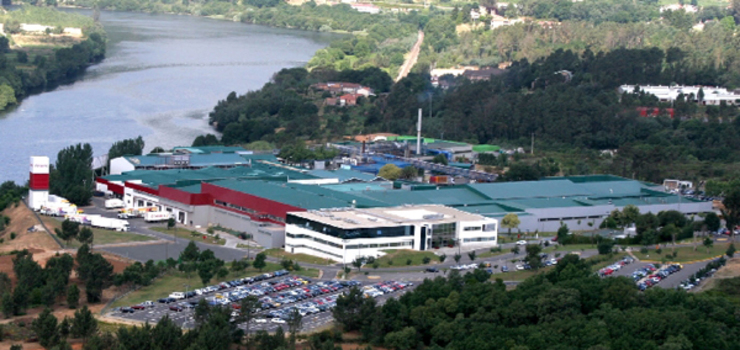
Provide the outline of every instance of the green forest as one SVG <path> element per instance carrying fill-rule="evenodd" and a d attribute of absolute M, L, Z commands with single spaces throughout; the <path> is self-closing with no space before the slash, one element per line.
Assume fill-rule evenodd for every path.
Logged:
<path fill-rule="evenodd" d="M 105 57 L 106 43 L 106 37 L 102 27 L 94 23 L 92 19 L 81 15 L 64 13 L 50 8 L 42 8 L 31 6 L 24 6 L 21 10 L 6 12 L 0 18 L 9 34 L 16 34 L 20 32 L 19 23 L 36 23 L 55 27 L 59 30 L 65 26 L 81 28 L 85 36 L 84 40 L 72 45 L 60 45 L 53 49 L 41 48 L 21 48 L 14 45 L 11 35 L 0 37 L 0 110 L 4 109 L 31 93 L 54 87 L 78 76 L 90 65 L 100 61 Z"/>
<path fill-rule="evenodd" d="M 685 62 L 683 50 L 673 48 L 666 51 L 652 49 L 624 49 L 595 53 L 588 50 L 580 55 L 570 51 L 558 50 L 546 58 L 530 62 L 526 60 L 517 61 L 503 75 L 488 81 L 472 83 L 460 78 L 450 90 L 433 89 L 427 74 L 413 74 L 391 86 L 390 77 L 380 70 L 343 71 L 287 69 L 277 73 L 263 89 L 239 96 L 233 93 L 219 103 L 210 114 L 210 120 L 223 134 L 222 143 L 241 144 L 262 140 L 282 145 L 298 139 L 319 141 L 337 139 L 345 135 L 374 132 L 414 133 L 417 108 L 432 108 L 432 117 L 425 119 L 424 135 L 481 144 L 527 144 L 533 133 L 548 150 L 579 153 L 599 163 L 579 168 L 579 172 L 602 171 L 645 180 L 660 181 L 665 177 L 724 177 L 735 173 L 733 164 L 740 159 L 740 124 L 737 107 L 728 106 L 701 106 L 681 98 L 671 106 L 660 102 L 653 95 L 637 94 L 618 95 L 616 88 L 622 84 L 712 84 L 723 79 L 727 72 L 709 67 L 698 69 Z M 365 84 L 384 94 L 363 99 L 353 108 L 323 106 L 323 99 L 329 95 L 312 90 L 309 85 L 324 81 L 347 81 Z M 640 117 L 636 107 L 675 108 L 675 119 L 666 115 L 655 118 Z M 615 158 L 601 159 L 597 152 L 608 149 L 617 150 Z M 555 73 L 563 70 L 572 72 L 571 78 Z"/>
<path fill-rule="evenodd" d="M 194 310 L 195 327 L 185 332 L 166 315 L 154 325 L 108 327 L 102 329 L 86 307 L 76 311 L 74 317 L 60 321 L 48 311 L 42 312 L 30 325 L 41 345 L 48 349 L 69 349 L 69 339 L 81 339 L 86 350 L 165 349 L 216 350 L 235 348 L 262 350 L 289 350 L 299 348 L 314 350 L 339 350 L 342 345 L 366 349 L 380 346 L 392 350 L 435 349 L 506 349 L 527 350 L 550 349 L 632 349 L 639 350 L 740 349 L 740 307 L 738 303 L 738 278 L 722 280 L 709 292 L 691 293 L 678 289 L 653 288 L 641 293 L 627 277 L 602 278 L 593 273 L 591 263 L 569 253 L 554 268 L 526 279 L 510 291 L 500 278 L 491 284 L 489 273 L 482 269 L 463 275 L 453 270 L 446 275 L 425 280 L 413 290 L 395 298 L 389 298 L 381 307 L 374 298 L 365 298 L 359 289 L 353 288 L 338 298 L 336 307 L 331 311 L 337 325 L 331 329 L 309 334 L 298 333 L 308 320 L 296 312 L 273 335 L 261 330 L 248 334 L 231 322 L 231 307 L 209 306 L 202 298 Z M 235 321 L 248 323 L 256 317 L 257 297 L 250 296 L 240 302 L 240 315 Z M 137 264 L 137 268 L 128 268 L 124 275 L 141 276 L 168 267 Z M 58 258 L 61 273 L 69 273 L 62 261 L 71 262 L 72 258 L 67 255 Z"/>
<path fill-rule="evenodd" d="M 340 299 L 333 313 L 342 329 L 360 331 L 365 341 L 397 350 L 408 350 L 422 347 L 432 349 L 673 349 L 738 349 L 738 306 L 721 297 L 669 289 L 655 288 L 642 293 L 636 290 L 632 281 L 624 277 L 600 278 L 593 273 L 588 263 L 574 255 L 567 255 L 549 272 L 538 274 L 517 285 L 516 289 L 508 291 L 502 280 L 486 284 L 490 276 L 482 269 L 462 276 L 453 271 L 445 278 L 427 279 L 413 291 L 378 306 L 373 299 L 364 299 L 358 291 Z"/>

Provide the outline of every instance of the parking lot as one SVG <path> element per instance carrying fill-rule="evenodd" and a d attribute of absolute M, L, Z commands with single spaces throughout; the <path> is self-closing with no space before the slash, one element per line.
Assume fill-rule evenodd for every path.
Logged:
<path fill-rule="evenodd" d="M 220 305 L 231 309 L 233 318 L 238 316 L 239 301 L 251 295 L 259 298 L 261 309 L 248 328 L 251 333 L 259 330 L 274 331 L 280 326 L 286 328 L 285 322 L 293 309 L 297 309 L 303 317 L 303 330 L 310 330 L 324 326 L 333 321 L 330 310 L 336 305 L 336 298 L 351 287 L 360 287 L 366 297 L 375 297 L 380 305 L 391 297 L 396 297 L 414 287 L 413 283 L 389 281 L 379 282 L 335 281 L 313 281 L 303 277 L 288 275 L 286 270 L 275 274 L 268 273 L 259 276 L 221 283 L 198 290 L 201 294 L 177 300 L 170 299 L 166 296 L 146 304 L 134 305 L 113 310 L 108 316 L 144 322 L 155 323 L 167 314 L 177 324 L 184 328 L 194 328 L 193 308 L 202 298 L 211 305 Z M 240 328 L 247 330 L 247 324 L 239 324 Z M 173 291 L 171 296 L 182 297 Z"/>

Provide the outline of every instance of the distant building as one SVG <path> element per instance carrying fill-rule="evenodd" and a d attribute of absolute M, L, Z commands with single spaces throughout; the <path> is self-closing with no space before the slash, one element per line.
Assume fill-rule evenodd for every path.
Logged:
<path fill-rule="evenodd" d="M 374 14 L 376 14 L 380 13 L 380 8 L 372 4 L 360 3 L 353 3 L 349 5 L 355 10 L 359 12 Z"/>
<path fill-rule="evenodd" d="M 464 77 L 472 81 L 490 80 L 491 76 L 498 76 L 504 74 L 505 70 L 500 69 L 496 68 L 485 68 L 477 70 L 466 70 L 463 74 Z"/>
<path fill-rule="evenodd" d="M 641 117 L 656 117 L 662 115 L 666 115 L 673 119 L 675 115 L 675 111 L 674 108 L 667 108 L 663 109 L 656 107 L 637 107 L 636 109 Z"/>
<path fill-rule="evenodd" d="M 689 5 L 676 4 L 673 4 L 669 5 L 661 6 L 659 10 L 661 13 L 667 11 L 677 11 L 682 10 L 688 13 L 697 13 L 699 9 L 697 6 Z"/>
<path fill-rule="evenodd" d="M 523 19 L 519 18 L 513 19 L 505 17 L 495 14 L 493 14 L 491 19 L 490 24 L 491 29 L 495 29 L 500 27 L 513 25 L 517 23 L 523 22 Z"/>
<path fill-rule="evenodd" d="M 366 97 L 373 95 L 375 95 L 373 89 L 359 84 L 354 83 L 342 82 L 328 82 L 326 83 L 318 83 L 311 86 L 313 88 L 322 91 L 330 91 L 333 95 L 344 94 L 358 94 L 362 95 Z"/>
<path fill-rule="evenodd" d="M 729 91 L 725 88 L 705 86 L 651 86 L 621 85 L 618 90 L 620 94 L 627 93 L 635 93 L 635 86 L 641 91 L 656 96 L 662 102 L 671 102 L 676 100 L 679 95 L 683 95 L 685 99 L 706 105 L 720 105 L 723 101 L 729 105 L 737 105 L 740 99 L 740 95 L 735 92 Z M 703 97 L 699 100 L 700 90 L 703 93 Z"/>

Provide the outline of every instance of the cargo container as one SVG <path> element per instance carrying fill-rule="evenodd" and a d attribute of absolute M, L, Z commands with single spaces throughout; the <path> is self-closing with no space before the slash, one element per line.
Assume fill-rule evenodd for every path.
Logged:
<path fill-rule="evenodd" d="M 120 199 L 114 198 L 112 199 L 107 199 L 105 202 L 105 208 L 108 209 L 120 208 L 124 207 L 124 202 Z"/>
<path fill-rule="evenodd" d="M 145 221 L 148 222 L 156 222 L 165 221 L 169 220 L 172 216 L 172 213 L 168 212 L 146 212 L 144 216 Z"/>
<path fill-rule="evenodd" d="M 90 217 L 90 226 L 94 227 L 113 230 L 124 232 L 129 230 L 129 224 L 126 220 L 122 220 L 114 218 L 109 218 L 99 216 L 95 217 Z"/>

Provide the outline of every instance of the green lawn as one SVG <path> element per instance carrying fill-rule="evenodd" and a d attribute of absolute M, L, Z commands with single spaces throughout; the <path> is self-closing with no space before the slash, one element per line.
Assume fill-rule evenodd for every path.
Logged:
<path fill-rule="evenodd" d="M 292 254 L 287 252 L 282 249 L 278 248 L 274 248 L 263 251 L 266 255 L 279 259 L 286 259 L 296 261 L 300 263 L 307 263 L 317 265 L 331 265 L 335 263 L 331 260 L 329 260 L 305 254 Z"/>
<path fill-rule="evenodd" d="M 175 236 L 178 238 L 205 243 L 219 245 L 224 245 L 226 242 L 226 240 L 222 238 L 216 239 L 206 234 L 181 228 L 175 229 L 168 229 L 165 227 L 150 227 L 151 230 L 166 234 Z M 204 236 L 207 239 L 203 239 Z"/>
<path fill-rule="evenodd" d="M 176 272 L 169 275 L 164 276 L 153 281 L 151 285 L 143 287 L 136 291 L 112 303 L 110 307 L 117 307 L 134 305 L 148 300 L 155 301 L 160 298 L 167 297 L 171 292 L 190 290 L 204 287 L 196 272 L 188 279 L 184 273 Z M 230 280 L 257 275 L 262 273 L 274 271 L 282 269 L 280 265 L 275 263 L 267 262 L 267 266 L 260 271 L 251 267 L 243 272 L 237 273 L 231 273 L 223 279 L 215 277 L 210 281 L 209 285 L 215 284 L 224 280 Z M 297 272 L 292 272 L 292 274 L 314 278 L 318 276 L 318 269 L 303 269 Z"/>
<path fill-rule="evenodd" d="M 381 267 L 393 267 L 414 266 L 425 265 L 423 259 L 426 257 L 430 259 L 429 264 L 439 263 L 439 259 L 434 253 L 427 251 L 397 250 L 384 250 L 387 254 L 381 257 L 376 260 Z M 406 264 L 408 260 L 412 260 L 410 264 Z M 447 259 L 451 259 L 453 257 L 448 256 Z"/>
<path fill-rule="evenodd" d="M 93 233 L 93 243 L 98 245 L 131 242 L 135 242 L 150 241 L 156 239 L 151 237 L 129 232 L 121 232 L 89 227 Z M 42 217 L 42 219 L 49 229 L 53 231 L 58 228 L 61 229 L 61 221 L 51 217 Z M 65 243 L 68 247 L 77 248 L 82 245 L 76 240 L 71 240 L 68 245 L 66 241 Z"/>
<path fill-rule="evenodd" d="M 500 250 L 502 251 L 495 251 L 493 252 L 489 250 L 489 251 L 484 252 L 477 255 L 477 258 L 488 258 L 493 257 L 511 252 L 512 251 L 505 249 Z"/>
<path fill-rule="evenodd" d="M 730 243 L 716 243 L 708 250 L 703 245 L 699 245 L 695 251 L 693 246 L 681 246 L 676 248 L 677 256 L 672 258 L 673 249 L 670 243 L 667 247 L 663 247 L 661 253 L 657 253 L 656 249 L 649 249 L 647 254 L 643 254 L 637 249 L 633 249 L 633 254 L 641 260 L 652 260 L 661 261 L 665 259 L 672 262 L 686 262 L 706 259 L 725 254 L 725 253 Z M 669 258 L 668 255 L 672 255 Z"/>

